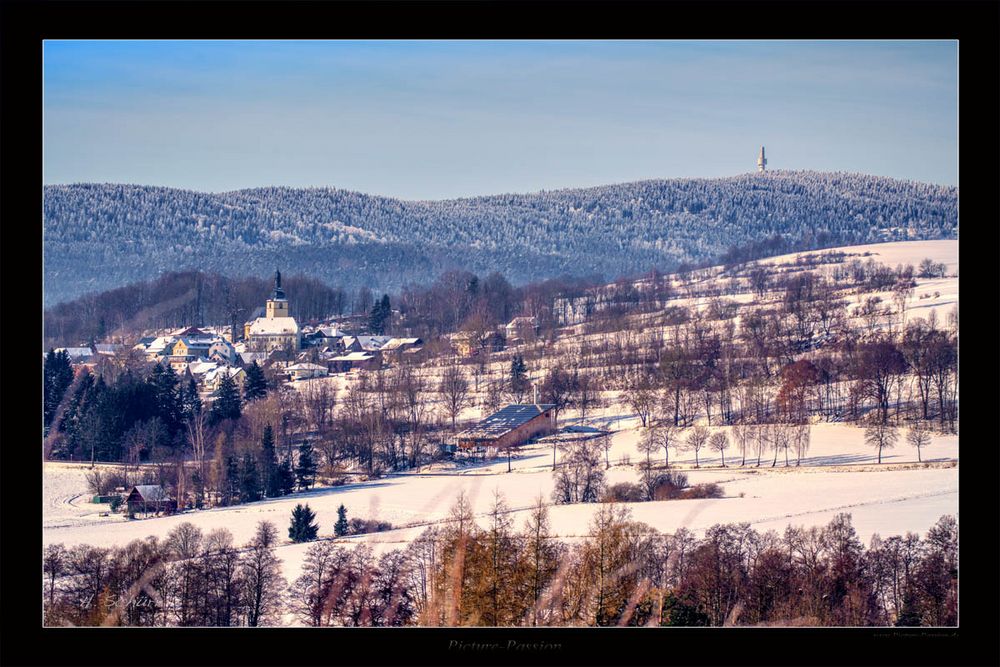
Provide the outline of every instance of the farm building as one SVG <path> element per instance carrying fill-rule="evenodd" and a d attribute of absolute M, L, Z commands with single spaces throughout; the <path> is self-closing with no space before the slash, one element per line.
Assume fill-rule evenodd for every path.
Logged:
<path fill-rule="evenodd" d="M 486 418 L 473 427 L 457 434 L 457 443 L 460 448 L 465 449 L 482 446 L 503 449 L 520 445 L 537 436 L 553 432 L 556 428 L 553 404 L 511 404 Z"/>
<path fill-rule="evenodd" d="M 176 510 L 177 506 L 176 501 L 169 497 L 161 485 L 137 485 L 132 488 L 125 500 L 129 514 L 142 513 L 146 514 L 163 512 L 170 513 Z"/>

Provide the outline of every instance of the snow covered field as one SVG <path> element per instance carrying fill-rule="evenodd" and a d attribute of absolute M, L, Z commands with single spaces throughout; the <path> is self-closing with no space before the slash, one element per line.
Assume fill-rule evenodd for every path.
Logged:
<path fill-rule="evenodd" d="M 770 467 L 772 461 L 764 460 L 761 467 L 739 467 L 740 460 L 732 450 L 723 469 L 717 456 L 701 456 L 701 469 L 695 469 L 693 456 L 672 454 L 672 466 L 685 470 L 691 484 L 713 482 L 723 485 L 725 498 L 637 503 L 630 504 L 634 518 L 667 533 L 684 526 L 699 533 L 717 523 L 749 521 L 755 529 L 783 531 L 786 525 L 823 525 L 839 511 L 850 512 L 860 536 L 867 542 L 875 531 L 885 536 L 910 531 L 924 533 L 942 514 L 958 514 L 958 436 L 935 436 L 921 456 L 930 468 L 916 465 L 916 452 L 903 443 L 883 454 L 883 465 L 876 465 L 873 451 L 864 444 L 862 429 L 838 424 L 814 424 L 812 446 L 801 467 Z M 44 543 L 118 545 L 153 534 L 162 537 L 179 524 L 188 520 L 206 531 L 223 527 L 231 530 L 237 543 L 248 542 L 259 520 L 274 521 L 284 537 L 292 508 L 299 502 L 308 503 L 317 515 L 321 536 L 331 536 L 337 508 L 343 502 L 351 517 L 375 518 L 391 522 L 397 530 L 346 540 L 371 542 L 378 550 L 403 546 L 431 524 L 444 520 L 460 491 L 467 493 L 476 512 L 485 515 L 493 501 L 494 490 L 503 494 L 519 525 L 540 493 L 547 504 L 553 487 L 551 446 L 535 446 L 524 451 L 508 474 L 506 459 L 465 466 L 440 464 L 419 473 L 394 475 L 378 480 L 299 493 L 289 497 L 226 508 L 187 512 L 174 516 L 127 521 L 121 515 L 97 516 L 106 506 L 89 504 L 85 480 L 86 464 L 45 463 Z M 635 448 L 640 434 L 634 419 L 622 420 L 610 453 L 609 483 L 638 480 L 636 465 L 644 456 Z M 567 539 L 585 534 L 596 504 L 550 507 L 552 530 Z M 307 545 L 286 545 L 279 548 L 288 579 L 297 576 Z M 624 455 L 632 461 L 628 466 L 619 463 Z"/>

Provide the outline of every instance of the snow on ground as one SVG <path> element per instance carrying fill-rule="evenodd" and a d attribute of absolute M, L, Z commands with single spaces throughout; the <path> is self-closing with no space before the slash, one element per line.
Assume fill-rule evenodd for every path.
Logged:
<path fill-rule="evenodd" d="M 800 252 L 757 260 L 765 264 L 783 264 L 793 262 L 801 256 L 838 252 L 849 253 L 853 255 L 863 255 L 870 253 L 867 257 L 852 257 L 847 259 L 860 259 L 865 262 L 869 258 L 894 268 L 900 264 L 911 264 L 916 268 L 923 259 L 929 258 L 936 263 L 945 263 L 948 275 L 957 273 L 959 258 L 957 238 L 937 240 L 903 241 L 859 245 Z"/>
<path fill-rule="evenodd" d="M 861 538 L 867 542 L 875 531 L 885 536 L 910 531 L 924 533 L 943 514 L 958 514 L 958 436 L 935 436 L 921 457 L 933 468 L 916 465 L 916 452 L 903 442 L 883 454 L 883 465 L 876 465 L 873 451 L 864 444 L 862 429 L 842 424 L 815 424 L 812 429 L 812 446 L 801 467 L 784 467 L 783 456 L 775 469 L 770 467 L 773 458 L 762 460 L 762 467 L 741 467 L 735 450 L 727 452 L 727 468 L 722 468 L 717 453 L 705 453 L 697 470 L 692 454 L 671 452 L 671 465 L 684 470 L 691 484 L 713 482 L 723 486 L 725 498 L 629 504 L 634 518 L 667 533 L 684 526 L 699 533 L 717 523 L 750 522 L 755 529 L 783 531 L 787 525 L 824 525 L 839 511 L 850 512 Z M 249 540 L 259 520 L 274 521 L 283 537 L 294 505 L 306 502 L 316 513 L 321 536 L 331 536 L 338 506 L 343 502 L 350 517 L 375 518 L 392 522 L 396 530 L 345 539 L 346 544 L 370 543 L 376 552 L 404 546 L 432 524 L 445 520 L 458 494 L 464 490 L 477 514 L 484 515 L 492 505 L 494 490 L 502 493 L 519 526 L 540 494 L 548 504 L 553 486 L 551 445 L 540 444 L 523 450 L 508 474 L 506 458 L 465 464 L 437 464 L 417 473 L 400 474 L 344 486 L 321 488 L 278 499 L 163 517 L 129 521 L 120 516 L 98 517 L 107 506 L 89 504 L 85 480 L 86 464 L 45 463 L 44 543 L 119 545 L 152 534 L 162 537 L 185 520 L 205 530 L 228 528 L 239 545 Z M 637 481 L 636 463 L 646 457 L 635 448 L 641 434 L 635 419 L 610 420 L 615 429 L 608 482 Z M 553 533 L 569 538 L 585 535 L 597 504 L 549 507 Z M 278 549 L 288 580 L 298 576 L 308 545 L 286 545 Z M 632 463 L 620 464 L 624 455 Z M 662 452 L 653 462 L 662 463 Z"/>

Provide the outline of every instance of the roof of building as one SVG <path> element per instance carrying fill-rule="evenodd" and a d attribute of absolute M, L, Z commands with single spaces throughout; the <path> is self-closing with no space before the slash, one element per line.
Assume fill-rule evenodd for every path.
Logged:
<path fill-rule="evenodd" d="M 60 352 L 65 351 L 68 356 L 72 359 L 79 358 L 83 358 L 93 356 L 94 353 L 90 347 L 68 347 L 64 348 L 56 348 L 55 352 Z"/>
<path fill-rule="evenodd" d="M 374 355 L 368 352 L 352 352 L 345 355 L 334 357 L 330 361 L 364 361 L 373 359 Z"/>
<path fill-rule="evenodd" d="M 484 419 L 475 426 L 458 434 L 469 437 L 498 437 L 524 424 L 556 406 L 552 404 L 511 404 L 506 407 Z"/>
<path fill-rule="evenodd" d="M 307 363 L 298 363 L 287 367 L 286 370 L 291 371 L 328 371 L 326 366 L 311 363 Z"/>
<path fill-rule="evenodd" d="M 123 346 L 118 344 L 110 343 L 98 343 L 94 345 L 96 353 L 102 354 L 115 355 Z"/>
<path fill-rule="evenodd" d="M 171 500 L 161 485 L 137 485 L 133 487 L 132 491 L 138 491 L 139 495 L 146 501 L 152 502 L 154 501 Z"/>
<path fill-rule="evenodd" d="M 249 332 L 251 336 L 256 335 L 299 334 L 299 326 L 295 319 L 291 317 L 277 317 L 275 318 L 257 318 L 251 326 Z"/>
<path fill-rule="evenodd" d="M 417 345 L 423 341 L 419 338 L 392 338 L 379 349 L 387 351 L 400 348 L 409 345 Z"/>
<path fill-rule="evenodd" d="M 188 370 L 194 375 L 199 375 L 207 373 L 218 368 L 218 364 L 214 362 L 196 361 L 191 363 L 187 366 Z"/>
<path fill-rule="evenodd" d="M 364 350 L 373 351 L 380 349 L 393 338 L 389 336 L 359 335 L 361 336 L 344 336 L 343 341 L 344 345 L 348 347 L 352 345 L 355 340 L 359 343 Z"/>

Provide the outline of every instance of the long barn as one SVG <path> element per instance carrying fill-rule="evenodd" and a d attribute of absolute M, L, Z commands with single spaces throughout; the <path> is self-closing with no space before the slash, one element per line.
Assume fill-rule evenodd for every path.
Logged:
<path fill-rule="evenodd" d="M 539 435 L 544 435 L 555 431 L 554 404 L 511 404 L 481 421 L 475 426 L 457 434 L 457 443 L 460 448 L 465 449 L 481 446 L 503 449 L 520 445 Z"/>

